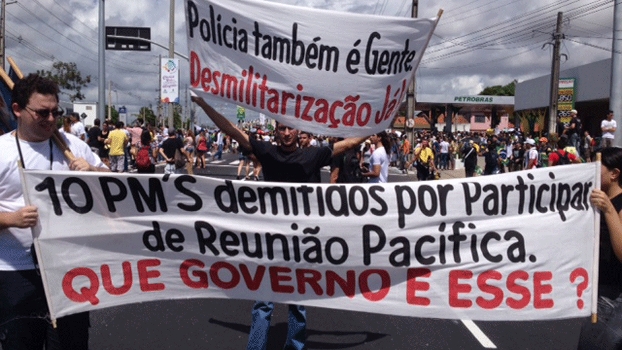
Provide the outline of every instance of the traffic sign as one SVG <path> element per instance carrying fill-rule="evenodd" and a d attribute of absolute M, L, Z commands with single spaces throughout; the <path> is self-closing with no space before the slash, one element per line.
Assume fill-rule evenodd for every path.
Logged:
<path fill-rule="evenodd" d="M 150 28 L 146 27 L 106 27 L 106 50 L 113 50 L 138 51 L 151 51 L 151 42 Z"/>

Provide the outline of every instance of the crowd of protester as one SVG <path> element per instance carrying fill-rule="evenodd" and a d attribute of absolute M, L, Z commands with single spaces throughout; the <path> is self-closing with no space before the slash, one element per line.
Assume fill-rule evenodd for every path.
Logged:
<path fill-rule="evenodd" d="M 422 181 L 440 178 L 443 170 L 454 170 L 460 161 L 467 177 L 517 171 L 566 163 L 566 152 L 571 163 L 592 161 L 595 149 L 599 148 L 598 141 L 585 130 L 577 142 L 572 143 L 567 135 L 554 134 L 550 137 L 525 134 L 519 129 L 496 133 L 459 131 L 451 133 L 423 130 L 406 133 L 394 130 L 380 134 L 381 138 L 373 140 L 374 135 L 360 145 L 352 156 L 356 158 L 357 170 L 347 170 L 348 174 L 356 172 L 357 182 L 386 181 L 388 168 L 393 167 L 405 174 L 412 172 L 417 174 L 417 179 Z M 171 158 L 159 152 L 166 140 L 172 136 L 180 139 L 183 146 L 184 155 L 194 168 L 205 168 L 209 162 L 222 159 L 223 152 L 238 154 L 237 180 L 259 180 L 261 176 L 261 165 L 254 155 L 241 149 L 235 140 L 217 129 L 204 129 L 184 130 L 150 125 L 139 118 L 131 125 L 126 126 L 121 122 L 114 123 L 107 119 L 100 125 L 99 119 L 91 128 L 85 128 L 76 116 L 69 115 L 63 121 L 62 131 L 71 133 L 86 141 L 112 171 L 122 172 L 137 171 L 136 160 L 138 150 L 145 146 L 150 146 L 149 153 L 153 164 L 172 162 Z M 300 147 L 317 147 L 330 145 L 338 139 L 304 132 L 298 136 Z M 243 128 L 248 135 L 258 140 L 276 143 L 273 130 Z M 386 166 L 382 164 L 382 174 L 369 167 L 374 151 L 381 146 L 386 154 Z M 478 159 L 483 159 L 484 167 L 479 165 Z"/>

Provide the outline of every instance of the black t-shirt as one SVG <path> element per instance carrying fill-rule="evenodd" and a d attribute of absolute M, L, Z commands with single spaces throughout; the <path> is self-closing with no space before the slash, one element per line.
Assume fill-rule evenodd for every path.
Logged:
<path fill-rule="evenodd" d="M 103 148 L 104 144 L 101 140 L 100 142 L 98 137 L 102 137 L 102 132 L 100 128 L 98 126 L 94 126 L 89 129 L 88 134 L 88 144 L 91 148 L 92 147 L 100 149 Z"/>
<path fill-rule="evenodd" d="M 320 170 L 322 167 L 330 164 L 332 155 L 332 146 L 314 147 L 298 148 L 292 152 L 285 152 L 279 147 L 274 145 L 269 142 L 259 141 L 251 138 L 250 143 L 252 148 L 252 152 L 257 158 L 262 165 L 262 169 L 265 181 L 280 182 L 309 183 L 321 183 Z"/>
<path fill-rule="evenodd" d="M 183 148 L 183 143 L 181 139 L 177 137 L 170 137 L 163 141 L 161 146 L 160 146 L 163 150 L 167 158 L 171 159 L 171 163 L 174 162 L 175 155 L 175 151 L 178 149 L 182 150 Z"/>
<path fill-rule="evenodd" d="M 610 237 L 609 230 L 606 223 L 605 216 L 601 214 L 600 231 L 600 245 L 599 268 L 599 295 L 605 296 L 611 299 L 617 298 L 622 292 L 622 263 L 616 256 L 613 250 Z M 611 200 L 616 210 L 618 214 L 622 209 L 622 193 Z"/>
<path fill-rule="evenodd" d="M 574 124 L 576 126 L 573 128 L 569 129 L 569 130 L 568 134 L 571 135 L 576 133 L 580 135 L 581 135 L 582 129 L 581 131 L 582 127 L 581 119 L 577 117 L 575 117 L 571 120 L 570 125 Z"/>

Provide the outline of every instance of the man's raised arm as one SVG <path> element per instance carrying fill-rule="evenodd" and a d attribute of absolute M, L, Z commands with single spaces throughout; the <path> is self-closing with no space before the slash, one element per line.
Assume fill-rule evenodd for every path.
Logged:
<path fill-rule="evenodd" d="M 359 146 L 359 145 L 365 141 L 368 137 L 359 137 L 357 138 L 347 138 L 338 142 L 336 142 L 333 146 L 333 156 L 336 156 L 344 153 L 349 150 Z"/>
<path fill-rule="evenodd" d="M 219 113 L 212 107 L 203 99 L 197 96 L 191 96 L 192 101 L 202 108 L 207 115 L 216 125 L 220 130 L 238 142 L 241 147 L 246 150 L 251 151 L 251 147 L 248 135 Z"/>

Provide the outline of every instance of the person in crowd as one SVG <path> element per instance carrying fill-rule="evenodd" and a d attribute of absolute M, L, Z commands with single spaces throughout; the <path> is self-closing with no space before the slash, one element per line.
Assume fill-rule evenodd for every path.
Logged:
<path fill-rule="evenodd" d="M 416 162 L 417 175 L 417 179 L 421 181 L 432 180 L 431 176 L 437 170 L 435 166 L 435 157 L 434 152 L 430 146 L 429 148 L 429 143 L 428 139 L 423 139 L 421 142 L 421 146 L 414 151 L 414 159 L 412 160 Z"/>
<path fill-rule="evenodd" d="M 15 83 L 12 93 L 12 110 L 17 120 L 17 129 L 0 136 L 0 207 L 4 209 L 0 213 L 0 343 L 3 350 L 22 349 L 59 349 L 88 349 L 89 313 L 78 313 L 58 318 L 56 329 L 49 321 L 49 313 L 41 277 L 34 260 L 33 242 L 31 229 L 39 222 L 38 208 L 26 204 L 19 173 L 18 161 L 24 169 L 60 171 L 109 171 L 85 142 L 70 133 L 60 133 L 60 138 L 64 141 L 75 157 L 73 161 L 68 160 L 59 146 L 51 139 L 56 130 L 56 120 L 63 115 L 58 104 L 59 87 L 55 82 L 35 74 L 31 74 Z"/>
<path fill-rule="evenodd" d="M 111 167 L 112 172 L 125 172 L 125 150 L 129 142 L 129 138 L 124 128 L 124 124 L 122 121 L 118 121 L 115 126 L 115 129 L 110 132 L 105 142 L 110 146 L 109 154 Z"/>
<path fill-rule="evenodd" d="M 64 116 L 62 120 L 62 124 L 60 128 L 59 127 L 59 132 L 70 133 L 71 133 L 71 120 L 70 116 Z"/>
<path fill-rule="evenodd" d="M 535 140 L 530 138 L 525 140 L 525 167 L 523 167 L 527 170 L 534 169 L 538 167 L 539 156 L 535 141 Z"/>
<path fill-rule="evenodd" d="M 311 142 L 313 139 L 313 135 L 310 133 L 305 131 L 301 131 L 299 135 L 299 144 L 301 148 L 309 147 L 313 146 L 311 144 Z"/>
<path fill-rule="evenodd" d="M 110 126 L 109 121 L 105 120 L 104 119 L 104 123 L 102 125 L 101 134 L 102 146 L 100 149 L 99 156 L 100 158 L 109 169 L 110 167 L 109 151 L 110 147 L 109 144 L 106 144 L 106 141 L 109 135 L 110 131 Z"/>
<path fill-rule="evenodd" d="M 197 143 L 196 152 L 196 160 L 195 167 L 200 168 L 205 168 L 206 164 L 206 154 L 209 149 L 209 143 L 204 129 L 202 129 L 199 134 L 197 138 L 196 145 Z"/>
<path fill-rule="evenodd" d="M 489 143 L 486 148 L 482 155 L 484 156 L 485 163 L 483 175 L 491 175 L 500 173 L 499 164 L 499 156 L 497 152 L 497 148 L 494 143 Z"/>
<path fill-rule="evenodd" d="M 477 144 L 471 139 L 464 143 L 461 151 L 464 163 L 465 173 L 465 177 L 472 177 L 475 175 L 475 171 L 477 166 L 477 158 L 479 153 Z"/>
<path fill-rule="evenodd" d="M 174 174 L 181 173 L 181 168 L 177 168 L 175 159 L 177 151 L 181 152 L 181 156 L 186 158 L 188 162 L 192 162 L 192 158 L 186 151 L 184 147 L 183 141 L 178 137 L 177 132 L 173 127 L 169 127 L 168 132 L 169 134 L 167 139 L 163 141 L 159 148 L 159 153 L 164 159 L 166 163 L 164 170 L 164 174 Z"/>
<path fill-rule="evenodd" d="M 95 119 L 94 124 L 88 131 L 88 138 L 87 142 L 90 147 L 92 151 L 99 155 L 104 145 L 102 137 L 102 131 L 100 127 L 101 123 L 100 119 Z"/>
<path fill-rule="evenodd" d="M 606 117 L 601 123 L 602 138 L 601 139 L 601 147 L 614 147 L 614 139 L 615 135 L 614 134 L 617 128 L 617 124 L 614 118 L 614 112 L 610 109 Z"/>
<path fill-rule="evenodd" d="M 581 163 L 581 159 L 576 155 L 566 150 L 569 139 L 566 135 L 562 135 L 559 139 L 557 143 L 557 149 L 549 154 L 548 161 L 548 166 L 553 166 L 566 164 L 573 163 Z"/>
<path fill-rule="evenodd" d="M 241 147 L 255 155 L 262 165 L 263 176 L 266 181 L 304 183 L 321 183 L 320 168 L 330 164 L 331 158 L 342 154 L 346 151 L 359 145 L 366 138 L 348 138 L 328 146 L 300 148 L 298 144 L 298 130 L 282 123 L 277 123 L 276 128 L 277 145 L 267 142 L 257 140 L 238 128 L 208 104 L 201 98 L 193 96 L 192 99 L 222 131 L 236 139 Z M 257 301 L 253 307 L 252 314 L 252 321 L 247 349 L 266 349 L 270 324 L 274 306 L 272 302 L 266 301 Z M 304 349 L 306 341 L 306 309 L 299 305 L 289 305 L 289 322 L 285 349 Z"/>
<path fill-rule="evenodd" d="M 359 147 L 356 147 L 347 151 L 342 156 L 337 156 L 332 158 L 330 169 L 330 183 L 359 183 L 364 182 L 365 179 L 362 174 L 362 170 L 360 166 L 360 160 L 361 156 Z M 337 142 L 343 139 L 341 138 L 333 140 Z"/>
<path fill-rule="evenodd" d="M 192 160 L 190 164 L 194 165 L 195 161 L 195 156 L 196 152 L 195 141 L 196 138 L 194 133 L 192 130 L 188 130 L 185 132 L 185 136 L 183 140 L 184 144 L 184 147 L 186 151 Z"/>
<path fill-rule="evenodd" d="M 592 349 L 618 349 L 622 346 L 620 342 L 622 329 L 612 327 L 604 322 L 608 319 L 620 320 L 622 307 L 622 175 L 622 148 L 612 148 L 601 149 L 601 188 L 592 190 L 590 197 L 591 204 L 600 211 L 600 245 L 598 283 L 598 323 L 592 325 L 591 320 L 586 320 L 581 330 L 578 348 L 583 350 Z M 619 321 L 614 321 L 613 325 L 620 325 Z"/>
<path fill-rule="evenodd" d="M 580 144 L 583 128 L 581 119 L 578 115 L 578 111 L 574 109 L 570 111 L 571 122 L 570 122 L 565 130 L 565 134 L 568 138 L 568 145 L 570 145 L 578 150 L 580 149 Z"/>
<path fill-rule="evenodd" d="M 407 172 L 407 167 L 406 169 L 407 164 L 410 164 L 411 157 L 412 151 L 412 146 L 407 134 L 403 134 L 402 137 L 403 141 L 401 147 L 401 160 L 400 165 L 402 172 L 402 173 L 406 174 Z"/>
<path fill-rule="evenodd" d="M 391 148 L 391 142 L 387 133 L 384 131 L 380 133 L 372 135 L 370 138 L 371 143 L 375 145 L 375 149 L 370 158 L 370 168 L 363 168 L 363 176 L 368 178 L 368 182 L 373 183 L 384 183 L 388 182 L 389 159 L 386 151 Z"/>
<path fill-rule="evenodd" d="M 238 155 L 239 162 L 237 170 L 237 180 L 240 180 L 244 178 L 246 180 L 250 180 L 251 178 L 250 165 L 251 162 L 249 156 L 249 152 L 241 147 L 242 146 L 238 145 L 238 151 L 239 157 Z M 242 174 L 242 170 L 245 170 L 245 174 L 243 177 Z"/>
<path fill-rule="evenodd" d="M 370 159 L 373 152 L 374 146 L 373 144 L 372 146 L 371 140 L 367 139 L 361 147 L 360 151 L 361 155 L 361 168 L 369 168 L 370 164 Z"/>
<path fill-rule="evenodd" d="M 154 145 L 152 142 L 152 136 L 148 129 L 144 129 L 141 134 L 139 142 L 137 146 L 136 159 L 137 163 L 139 159 L 142 155 L 141 153 L 144 148 L 151 164 L 146 168 L 142 168 L 137 164 L 137 173 L 155 173 L 155 165 L 156 161 L 154 155 L 156 151 L 154 149 Z"/>
<path fill-rule="evenodd" d="M 521 142 L 517 141 L 514 142 L 512 150 L 510 154 L 509 162 L 509 166 L 508 168 L 510 172 L 520 171 L 523 170 L 524 158 L 525 151 L 523 147 Z"/>
<path fill-rule="evenodd" d="M 127 125 L 126 130 L 129 134 L 129 149 L 128 160 L 132 166 L 133 162 L 133 159 L 135 159 L 138 150 L 138 146 L 141 141 L 141 135 L 144 129 L 143 126 L 143 118 L 138 118 L 135 122 L 133 126 Z"/>
<path fill-rule="evenodd" d="M 84 141 L 86 140 L 86 132 L 84 124 L 80 121 L 80 117 L 78 113 L 74 112 L 73 112 L 69 114 L 71 125 L 70 130 L 71 128 L 71 133 L 79 138 Z"/>
<path fill-rule="evenodd" d="M 590 134 L 589 130 L 584 130 L 584 135 L 582 141 L 581 149 L 582 153 L 581 155 L 586 162 L 591 162 L 594 145 L 594 140 L 592 136 Z"/>
<path fill-rule="evenodd" d="M 439 144 L 438 142 L 439 158 L 439 169 L 444 170 L 450 169 L 449 168 L 449 155 L 450 149 L 449 151 L 450 145 L 448 141 L 447 141 L 445 137 L 441 137 Z"/>
<path fill-rule="evenodd" d="M 221 160 L 222 158 L 223 151 L 225 144 L 225 134 L 220 130 L 218 130 L 216 134 L 215 143 L 216 150 L 214 153 L 212 161 L 213 160 Z"/>

